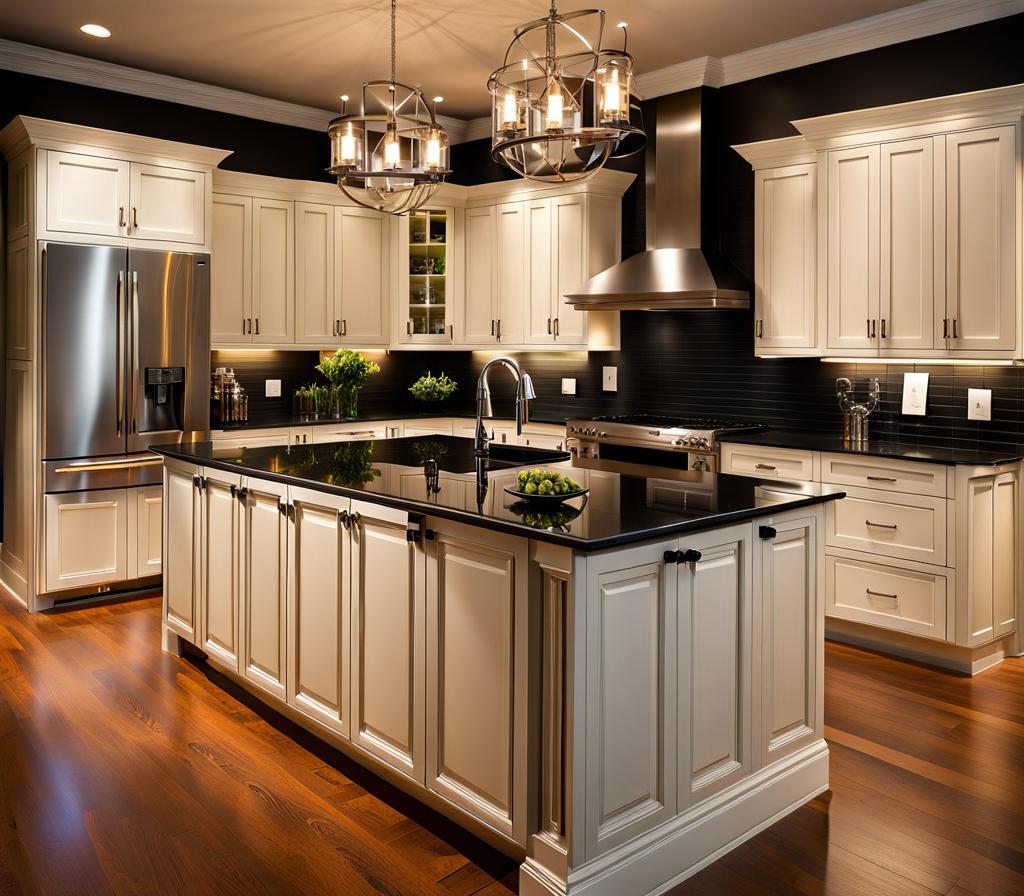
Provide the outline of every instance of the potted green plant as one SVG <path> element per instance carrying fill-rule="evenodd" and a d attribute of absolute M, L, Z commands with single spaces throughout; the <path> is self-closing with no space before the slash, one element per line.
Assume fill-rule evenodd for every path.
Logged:
<path fill-rule="evenodd" d="M 457 383 L 444 373 L 436 377 L 429 372 L 425 375 L 420 377 L 409 389 L 412 395 L 418 400 L 426 402 L 441 403 L 450 398 L 458 389 Z"/>
<path fill-rule="evenodd" d="M 323 358 L 316 368 L 328 381 L 334 391 L 335 399 L 336 415 L 345 418 L 354 419 L 357 415 L 358 392 L 370 376 L 380 371 L 379 365 L 361 353 L 347 349 L 341 349 L 334 354 Z"/>

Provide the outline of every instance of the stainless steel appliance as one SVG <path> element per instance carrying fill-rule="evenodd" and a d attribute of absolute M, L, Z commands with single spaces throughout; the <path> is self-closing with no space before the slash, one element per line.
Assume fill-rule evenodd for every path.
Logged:
<path fill-rule="evenodd" d="M 161 482 L 160 460 L 146 450 L 151 445 L 207 436 L 209 428 L 210 359 L 209 289 L 210 261 L 209 255 L 47 242 L 41 252 L 43 363 L 42 447 L 44 493 L 137 487 Z"/>
<path fill-rule="evenodd" d="M 567 424 L 567 447 L 579 467 L 667 479 L 698 479 L 705 473 L 717 472 L 719 465 L 719 436 L 723 433 L 757 432 L 766 430 L 765 426 L 728 420 L 636 414 L 570 420 Z"/>

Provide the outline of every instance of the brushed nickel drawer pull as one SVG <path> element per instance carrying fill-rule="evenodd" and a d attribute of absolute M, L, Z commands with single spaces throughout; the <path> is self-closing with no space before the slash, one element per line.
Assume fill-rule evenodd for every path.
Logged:
<path fill-rule="evenodd" d="M 870 481 L 884 482 L 896 484 L 898 480 L 892 477 L 882 477 L 869 475 L 865 478 Z"/>
<path fill-rule="evenodd" d="M 874 597 L 894 600 L 898 601 L 898 594 L 877 592 L 870 589 L 866 589 L 866 594 L 870 597 Z"/>
<path fill-rule="evenodd" d="M 871 527 L 889 529 L 894 531 L 898 529 L 898 524 L 889 524 L 874 522 L 870 520 L 865 520 L 865 525 Z"/>
<path fill-rule="evenodd" d="M 776 471 L 777 467 L 773 465 L 766 464 L 760 463 L 755 464 L 755 469 L 765 470 L 772 471 Z"/>

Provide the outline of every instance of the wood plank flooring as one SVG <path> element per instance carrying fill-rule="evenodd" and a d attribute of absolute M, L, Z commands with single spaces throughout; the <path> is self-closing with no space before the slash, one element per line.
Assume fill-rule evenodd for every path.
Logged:
<path fill-rule="evenodd" d="M 517 890 L 517 866 L 248 697 L 214 672 L 159 652 L 159 600 L 153 599 L 30 616 L 5 595 L 0 596 L 0 894 L 331 894 L 505 896 Z M 1010 896 L 1024 891 L 1024 661 L 1014 660 L 970 680 L 847 647 L 827 646 L 826 723 L 832 754 L 832 789 L 672 891 L 674 896 L 738 894 Z"/>

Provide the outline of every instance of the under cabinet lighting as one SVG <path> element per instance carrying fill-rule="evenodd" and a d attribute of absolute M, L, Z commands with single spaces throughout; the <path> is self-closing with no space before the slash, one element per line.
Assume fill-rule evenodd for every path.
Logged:
<path fill-rule="evenodd" d="M 88 23 L 80 26 L 80 31 L 92 37 L 103 39 L 111 38 L 111 31 L 104 26 L 92 23 Z"/>
<path fill-rule="evenodd" d="M 820 359 L 823 363 L 838 363 L 850 365 L 903 366 L 917 365 L 934 366 L 959 366 L 1004 367 L 1021 366 L 1021 362 L 1010 360 L 961 359 L 953 358 L 863 358 L 825 357 Z M 781 358 L 786 356 L 773 356 L 761 355 L 762 358 L 773 357 Z"/>

